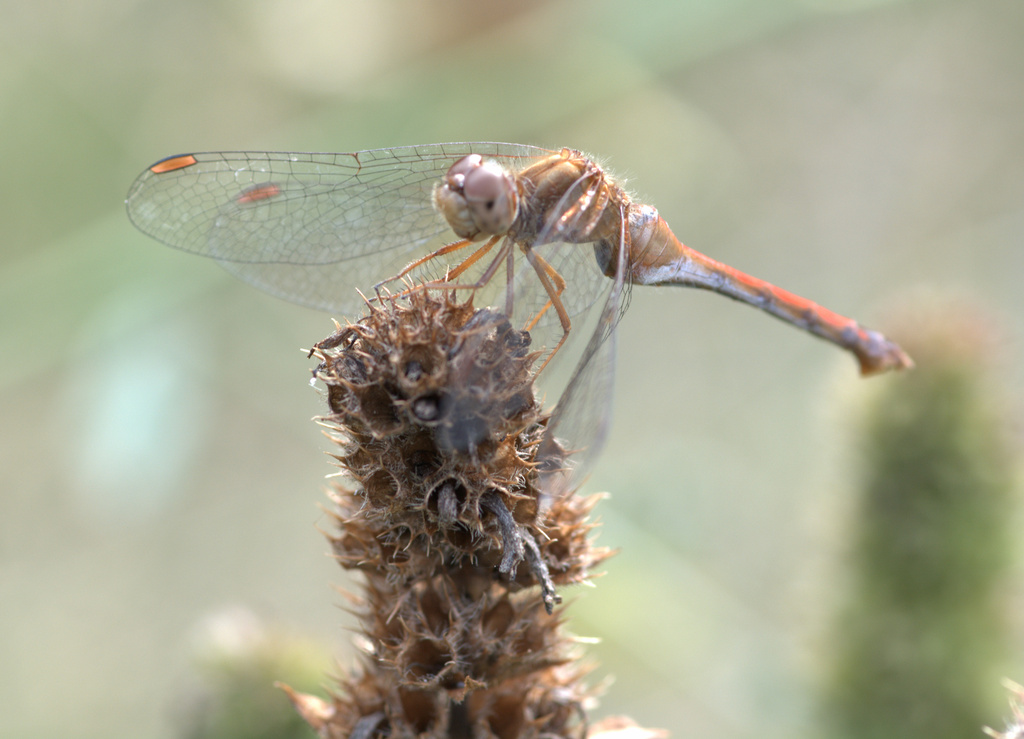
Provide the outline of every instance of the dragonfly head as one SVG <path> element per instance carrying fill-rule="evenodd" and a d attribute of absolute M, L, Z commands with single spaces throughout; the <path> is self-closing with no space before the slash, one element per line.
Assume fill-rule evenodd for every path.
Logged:
<path fill-rule="evenodd" d="M 435 186 L 433 198 L 435 207 L 445 218 L 454 232 L 461 238 L 475 241 L 505 233 L 510 229 L 518 214 L 519 199 L 514 177 L 496 162 L 485 160 L 478 154 L 471 154 L 460 159 L 449 169 L 442 181 Z"/>

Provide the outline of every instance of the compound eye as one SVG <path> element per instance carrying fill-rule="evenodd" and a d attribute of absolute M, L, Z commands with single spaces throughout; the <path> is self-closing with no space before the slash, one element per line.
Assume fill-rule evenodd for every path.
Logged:
<path fill-rule="evenodd" d="M 485 162 L 466 174 L 463 193 L 471 213 L 482 233 L 494 235 L 501 234 L 509 230 L 516 217 L 518 206 L 514 183 L 509 175 L 496 162 Z"/>
<path fill-rule="evenodd" d="M 494 162 L 485 162 L 465 175 L 463 194 L 477 224 L 482 232 L 494 235 L 506 232 L 515 220 L 518 205 L 513 181 L 500 165 Z"/>
<path fill-rule="evenodd" d="M 496 164 L 491 162 L 480 165 L 466 173 L 464 184 L 464 195 L 469 202 L 481 203 L 493 202 L 507 195 L 509 184 L 504 171 Z"/>
<path fill-rule="evenodd" d="M 458 190 L 462 190 L 467 175 L 481 166 L 483 161 L 482 156 L 478 154 L 470 154 L 460 159 L 450 167 L 446 175 L 447 184 L 454 189 Z"/>

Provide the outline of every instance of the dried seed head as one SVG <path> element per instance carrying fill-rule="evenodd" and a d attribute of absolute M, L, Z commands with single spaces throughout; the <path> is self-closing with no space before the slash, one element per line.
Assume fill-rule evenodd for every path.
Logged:
<path fill-rule="evenodd" d="M 336 458 L 355 486 L 333 490 L 337 531 L 330 541 L 341 566 L 363 572 L 366 582 L 354 606 L 369 646 L 365 671 L 344 680 L 330 710 L 319 705 L 314 717 L 321 737 L 502 737 L 578 737 L 587 731 L 582 706 L 590 694 L 581 682 L 586 671 L 574 661 L 576 646 L 561 633 L 561 618 L 549 615 L 557 601 L 554 587 L 583 581 L 610 552 L 591 545 L 586 518 L 598 497 L 564 496 L 540 510 L 536 456 L 547 424 L 532 389 L 534 359 L 529 334 L 514 329 L 504 315 L 425 290 L 413 290 L 401 301 L 386 302 L 358 323 L 340 329 L 313 349 L 321 363 L 313 374 L 326 385 L 330 414 L 320 420 L 341 448 Z"/>
<path fill-rule="evenodd" d="M 359 486 L 363 515 L 381 527 L 372 537 L 387 559 L 365 559 L 368 552 L 357 546 L 352 552 L 361 562 L 378 561 L 398 576 L 421 577 L 437 565 L 410 555 L 434 552 L 440 561 L 487 560 L 489 545 L 499 558 L 509 540 L 499 517 L 481 501 L 487 496 L 495 497 L 518 525 L 535 526 L 538 506 L 531 457 L 545 427 L 532 386 L 532 355 L 527 334 L 513 329 L 505 316 L 421 291 L 410 294 L 409 305 L 386 304 L 358 323 L 342 328 L 314 349 L 321 362 L 314 374 L 327 385 L 330 414 L 323 421 L 344 445 L 338 460 Z M 348 538 L 337 554 L 349 562 Z M 356 514 L 343 504 L 344 519 Z"/>

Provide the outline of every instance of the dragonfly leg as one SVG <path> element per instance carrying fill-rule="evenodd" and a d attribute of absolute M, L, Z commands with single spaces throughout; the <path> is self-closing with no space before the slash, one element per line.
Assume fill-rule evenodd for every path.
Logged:
<path fill-rule="evenodd" d="M 585 190 L 583 195 L 571 209 L 576 211 L 570 216 L 576 224 L 574 228 L 580 235 L 582 241 L 590 241 L 593 233 L 610 201 L 611 194 L 603 176 L 595 175 L 591 183 Z"/>
<path fill-rule="evenodd" d="M 566 281 L 557 270 L 553 267 L 542 257 L 531 250 L 531 252 L 548 277 L 553 281 L 556 295 L 560 297 L 567 285 Z M 541 318 L 553 305 L 553 299 L 550 298 L 545 304 L 524 328 L 528 331 L 532 331 Z"/>
<path fill-rule="evenodd" d="M 446 282 L 454 280 L 460 276 L 470 267 L 478 261 L 485 254 L 489 252 L 502 236 L 493 236 L 472 254 L 453 268 L 448 271 L 445 277 Z M 482 278 L 475 287 L 479 287 L 488 282 L 493 275 L 497 268 L 496 265 L 490 265 L 484 273 L 490 272 L 486 278 Z"/>
<path fill-rule="evenodd" d="M 460 284 L 451 281 L 459 276 L 491 250 L 502 236 L 494 236 L 456 266 L 447 269 L 444 278 L 425 282 L 418 285 L 412 285 L 397 294 L 399 298 L 417 290 L 431 288 L 456 289 L 466 289 L 475 290 L 487 284 L 495 273 L 509 246 L 503 246 L 499 252 L 498 257 L 490 263 L 479 279 L 474 284 Z M 397 275 L 382 282 L 378 286 L 402 277 L 411 270 L 430 259 L 456 250 L 472 242 L 464 241 L 449 245 L 453 248 L 446 251 L 442 248 L 431 254 L 414 262 Z"/>
<path fill-rule="evenodd" d="M 529 327 L 535 326 L 541 315 L 551 307 L 555 307 L 563 332 L 562 336 L 536 372 L 540 373 L 552 359 L 567 339 L 571 328 L 571 323 L 568 313 L 560 297 L 565 287 L 565 280 L 551 265 L 527 245 L 520 245 L 527 259 L 535 271 L 541 283 L 548 295 L 549 299 L 538 315 L 531 320 Z"/>
<path fill-rule="evenodd" d="M 568 240 L 576 242 L 584 242 L 588 240 L 607 203 L 607 188 L 602 186 L 604 179 L 593 172 L 589 172 L 580 177 L 566 192 L 554 209 L 561 214 L 551 226 L 553 232 L 558 236 L 572 235 Z M 577 185 L 584 188 L 582 194 L 577 194 Z"/>
<path fill-rule="evenodd" d="M 410 272 L 428 261 L 464 248 L 468 246 L 473 242 L 467 239 L 463 239 L 458 241 L 445 245 L 431 253 L 417 259 L 410 263 L 394 276 L 385 279 L 374 285 L 374 291 L 379 293 L 380 288 L 386 284 L 399 280 Z"/>

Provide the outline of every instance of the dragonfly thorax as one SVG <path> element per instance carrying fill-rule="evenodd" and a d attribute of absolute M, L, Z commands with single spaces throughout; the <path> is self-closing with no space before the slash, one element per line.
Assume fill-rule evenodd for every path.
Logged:
<path fill-rule="evenodd" d="M 629 197 L 597 164 L 578 151 L 563 148 L 561 152 L 539 160 L 515 175 L 523 195 L 519 219 L 513 226 L 514 236 L 520 242 L 535 245 L 559 241 L 572 244 L 596 243 L 607 240 L 613 242 L 617 251 L 623 215 L 629 204 Z"/>
<path fill-rule="evenodd" d="M 461 238 L 475 241 L 506 233 L 515 221 L 519 211 L 519 199 L 514 177 L 496 162 L 483 159 L 479 154 L 471 154 L 460 159 L 449 169 L 442 181 L 435 186 L 433 197 L 435 208 L 446 220 L 454 232 Z"/>

